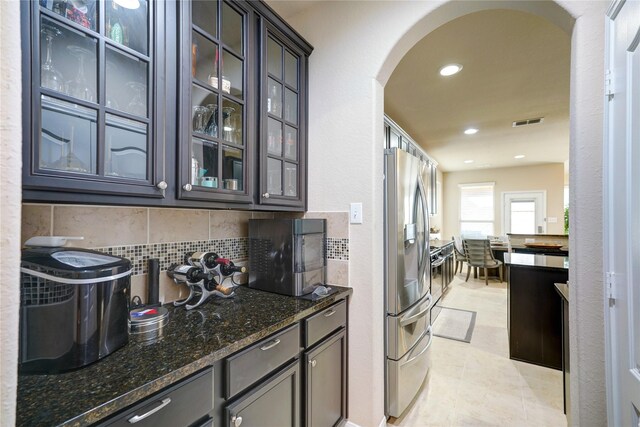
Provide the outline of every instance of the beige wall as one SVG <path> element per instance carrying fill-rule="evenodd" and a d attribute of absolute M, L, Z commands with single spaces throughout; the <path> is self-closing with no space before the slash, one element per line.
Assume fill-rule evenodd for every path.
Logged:
<path fill-rule="evenodd" d="M 564 210 L 563 200 L 564 194 L 564 163 L 555 163 L 543 165 L 489 169 L 444 173 L 443 193 L 444 201 L 443 211 L 444 217 L 443 236 L 460 235 L 459 220 L 460 197 L 459 184 L 487 182 L 495 182 L 494 193 L 494 234 L 504 234 L 502 221 L 503 215 L 502 197 L 504 192 L 521 191 L 546 191 L 546 212 L 545 217 L 556 217 L 557 223 L 547 223 L 546 234 L 564 234 L 563 214 Z"/>
<path fill-rule="evenodd" d="M 572 331 L 577 363 L 572 359 L 572 372 L 580 371 L 580 377 L 572 379 L 574 421 L 586 426 L 607 424 L 604 388 L 604 336 L 602 313 L 603 301 L 601 256 L 597 253 L 602 243 L 601 235 L 593 232 L 602 228 L 601 178 L 602 154 L 604 15 L 608 1 L 409 1 L 319 1 L 287 19 L 314 47 L 309 69 L 309 204 L 312 209 L 328 211 L 347 208 L 349 202 L 363 202 L 364 223 L 350 228 L 350 283 L 354 289 L 350 313 L 349 419 L 363 427 L 378 426 L 383 419 L 384 391 L 383 242 L 382 194 L 383 156 L 379 143 L 382 139 L 384 85 L 395 67 L 410 48 L 432 30 L 454 18 L 479 10 L 509 8 L 538 14 L 550 20 L 572 35 L 571 108 L 572 207 L 585 213 L 581 221 L 573 223 L 571 246 L 574 256 L 578 245 L 589 264 L 571 261 L 570 278 L 584 284 L 585 290 L 576 292 Z M 587 334 L 588 327 L 597 332 L 595 337 Z M 582 324 L 579 331 L 574 327 L 577 321 Z M 578 342 L 589 344 L 581 348 Z M 278 0 L 272 2 L 277 10 Z"/>
<path fill-rule="evenodd" d="M 0 28 L 2 32 L 0 39 L 0 284 L 0 352 L 0 426 L 14 426 L 15 417 L 18 347 L 19 279 L 20 240 L 21 160 L 22 135 L 20 99 L 21 95 L 20 28 L 19 1 L 0 1 Z"/>

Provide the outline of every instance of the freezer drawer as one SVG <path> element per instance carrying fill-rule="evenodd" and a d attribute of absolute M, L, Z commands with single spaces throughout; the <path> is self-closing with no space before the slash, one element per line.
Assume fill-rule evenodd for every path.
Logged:
<path fill-rule="evenodd" d="M 429 327 L 417 344 L 404 356 L 398 360 L 387 359 L 387 387 L 386 404 L 388 416 L 399 417 L 407 408 L 417 394 L 426 378 L 430 365 L 430 348 L 432 341 L 432 334 L 431 327 Z"/>
<path fill-rule="evenodd" d="M 430 317 L 429 313 L 433 304 L 433 299 L 430 293 L 414 306 L 399 316 L 387 316 L 387 357 L 396 361 L 409 351 L 424 334 L 430 325 Z"/>

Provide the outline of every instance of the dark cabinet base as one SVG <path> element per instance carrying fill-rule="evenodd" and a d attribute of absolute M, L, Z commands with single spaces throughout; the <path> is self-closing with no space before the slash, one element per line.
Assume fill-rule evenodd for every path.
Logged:
<path fill-rule="evenodd" d="M 546 269 L 509 265 L 508 294 L 508 325 L 510 358 L 551 368 L 562 370 L 562 332 L 561 301 L 554 287 L 554 283 L 567 282 L 568 274 L 566 270 Z"/>

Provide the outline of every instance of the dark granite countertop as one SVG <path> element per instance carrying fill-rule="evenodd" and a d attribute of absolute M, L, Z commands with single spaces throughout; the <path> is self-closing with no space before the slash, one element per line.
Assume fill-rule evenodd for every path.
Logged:
<path fill-rule="evenodd" d="M 568 302 L 569 300 L 569 287 L 567 283 L 554 283 L 554 285 L 559 294 Z"/>
<path fill-rule="evenodd" d="M 213 299 L 197 309 L 188 311 L 183 307 L 175 307 L 171 304 L 165 305 L 169 310 L 169 323 L 164 327 L 162 340 L 151 344 L 130 339 L 128 344 L 102 360 L 72 372 L 53 375 L 19 375 L 16 426 L 56 425 L 82 426 L 96 422 L 170 385 L 259 340 L 320 310 L 352 293 L 351 288 L 332 286 L 340 292 L 315 302 L 261 291 L 242 286 L 236 289 L 236 297 L 229 299 Z"/>
<path fill-rule="evenodd" d="M 504 253 L 504 261 L 506 265 L 520 266 L 529 267 L 549 269 L 556 269 L 567 270 L 569 266 L 569 258 L 560 256 L 516 253 Z"/>

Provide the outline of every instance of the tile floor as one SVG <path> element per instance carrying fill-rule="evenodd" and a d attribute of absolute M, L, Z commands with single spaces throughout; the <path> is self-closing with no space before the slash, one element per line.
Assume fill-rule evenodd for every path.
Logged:
<path fill-rule="evenodd" d="M 519 427 L 566 426 L 566 420 L 563 410 L 562 372 L 512 360 L 508 356 L 507 315 L 507 297 L 506 284 L 493 280 L 486 287 L 484 281 L 471 278 L 465 284 L 463 275 L 457 274 L 442 305 L 449 307 L 477 311 L 476 323 L 470 344 L 434 336 L 432 348 L 432 366 L 426 386 L 402 418 L 390 420 L 387 426 L 410 427 L 445 426 L 507 426 Z"/>

